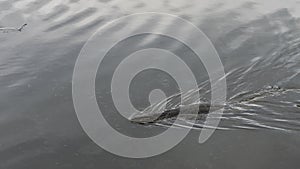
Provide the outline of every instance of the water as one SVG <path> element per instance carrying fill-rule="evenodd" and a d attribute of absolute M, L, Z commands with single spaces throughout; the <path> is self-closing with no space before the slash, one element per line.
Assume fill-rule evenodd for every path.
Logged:
<path fill-rule="evenodd" d="M 8 33 L 0 33 L 0 111 L 0 168 L 73 168 L 215 168 L 297 168 L 299 164 L 298 159 L 300 152 L 298 148 L 300 144 L 299 134 L 300 100 L 300 58 L 299 54 L 300 40 L 299 2 L 293 1 L 227 1 L 145 1 L 83 1 L 77 0 L 65 1 L 1 0 L 0 5 L 0 27 L 19 27 L 25 23 L 29 24 L 22 32 Z M 206 33 L 216 47 L 225 69 L 228 87 L 227 106 L 219 128 L 206 144 L 198 144 L 199 130 L 194 130 L 175 148 L 157 157 L 138 160 L 122 158 L 108 153 L 91 141 L 82 129 L 77 119 L 72 100 L 72 75 L 75 62 L 81 49 L 86 41 L 97 29 L 113 19 L 133 13 L 147 11 L 166 12 L 180 16 L 190 21 Z M 118 115 L 111 101 L 106 96 L 110 94 L 107 85 L 115 66 L 125 55 L 140 48 L 151 47 L 165 48 L 181 56 L 188 64 L 197 76 L 203 101 L 210 101 L 210 90 L 205 67 L 180 43 L 168 38 L 155 35 L 145 35 L 132 38 L 119 44 L 109 55 L 106 66 L 100 67 L 96 83 L 96 93 L 99 104 L 106 113 L 106 118 L 114 128 L 125 134 L 138 137 L 144 137 L 158 134 L 165 130 L 166 126 L 144 126 L 131 123 Z M 142 110 L 149 105 L 148 96 L 151 89 L 162 88 L 168 97 L 179 91 L 169 76 L 151 70 L 136 77 L 136 81 L 132 85 L 132 102 L 136 108 Z M 158 28 L 172 29 L 172 22 L 164 22 L 159 19 L 152 24 L 153 29 Z M 196 102 L 192 94 L 187 94 L 186 104 Z M 180 126 L 189 126 L 188 119 L 184 118 Z M 201 119 L 195 124 L 195 129 L 203 127 Z M 146 23 L 134 23 L 136 27 L 150 26 Z M 187 32 L 180 32 L 192 37 Z M 160 61 L 167 64 L 169 61 Z M 121 26 L 120 31 L 124 31 Z"/>

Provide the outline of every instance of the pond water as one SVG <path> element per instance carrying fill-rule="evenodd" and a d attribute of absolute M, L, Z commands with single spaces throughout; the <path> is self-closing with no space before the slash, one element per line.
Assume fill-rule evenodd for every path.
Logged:
<path fill-rule="evenodd" d="M 133 168 L 222 168 L 227 169 L 241 168 L 245 169 L 272 168 L 299 168 L 300 144 L 300 13 L 300 3 L 294 0 L 284 1 L 275 0 L 253 1 L 190 0 L 159 1 L 81 0 L 0 0 L 0 27 L 5 28 L 9 27 L 18 28 L 24 24 L 29 24 L 20 32 L 0 32 L 0 168 L 16 169 L 33 168 L 56 169 Z M 161 12 L 176 15 L 190 21 L 205 33 L 213 43 L 224 66 L 227 85 L 227 93 L 226 106 L 219 127 L 208 141 L 203 144 L 198 144 L 199 131 L 203 126 L 203 120 L 196 120 L 195 126 L 189 123 L 190 118 L 183 117 L 177 127 L 194 127 L 182 142 L 169 151 L 157 156 L 145 159 L 133 159 L 116 156 L 102 149 L 89 138 L 81 127 L 75 112 L 72 97 L 72 76 L 77 57 L 86 42 L 98 28 L 117 18 L 139 12 Z M 210 101 L 210 85 L 205 67 L 186 46 L 180 42 L 165 36 L 146 34 L 133 37 L 119 43 L 107 54 L 106 59 L 97 72 L 95 92 L 99 106 L 112 127 L 124 134 L 136 137 L 146 137 L 156 135 L 164 131 L 174 123 L 175 119 L 165 119 L 153 125 L 141 125 L 132 123 L 118 114 L 111 97 L 110 82 L 117 65 L 129 54 L 140 49 L 149 48 L 159 48 L 171 51 L 183 59 L 193 72 L 200 87 L 199 93 L 202 101 Z M 150 106 L 149 95 L 153 89 L 162 89 L 168 97 L 178 93 L 178 86 L 168 74 L 152 69 L 136 75 L 129 89 L 131 101 L 135 108 L 141 111 Z M 135 27 L 148 27 L 169 30 L 175 29 L 171 21 L 165 21 L 158 18 L 150 24 L 131 21 Z M 186 105 L 200 101 L 191 93 L 186 93 Z M 111 34 L 127 31 L 125 26 L 110 30 Z M 183 29 L 181 33 L 193 38 L 189 31 Z M 162 59 L 158 63 L 167 65 L 170 61 Z M 176 102 L 171 106 L 178 106 Z"/>

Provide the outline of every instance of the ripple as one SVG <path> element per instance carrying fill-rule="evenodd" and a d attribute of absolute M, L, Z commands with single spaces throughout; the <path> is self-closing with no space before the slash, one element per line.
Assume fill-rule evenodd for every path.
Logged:
<path fill-rule="evenodd" d="M 56 8 L 55 9 L 55 10 L 49 13 L 44 16 L 43 21 L 48 21 L 53 20 L 59 17 L 65 13 L 69 10 L 69 7 L 65 5 L 61 5 Z"/>
<path fill-rule="evenodd" d="M 72 24 L 84 19 L 89 16 L 96 12 L 98 10 L 95 8 L 87 8 L 89 9 L 85 9 L 85 10 L 80 12 L 65 20 L 61 21 L 58 23 L 52 26 L 46 30 L 46 32 L 51 31 L 53 31 L 61 28 L 65 26 L 70 26 Z"/>

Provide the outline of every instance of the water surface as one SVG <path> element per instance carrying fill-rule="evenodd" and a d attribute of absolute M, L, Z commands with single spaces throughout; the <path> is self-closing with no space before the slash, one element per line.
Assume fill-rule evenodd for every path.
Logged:
<path fill-rule="evenodd" d="M 64 1 L 58 0 L 47 1 L 43 0 L 0 0 L 0 27 L 18 27 L 28 22 L 28 26 L 22 32 L 0 34 L 0 96 L 0 168 L 22 169 L 27 168 L 73 168 L 211 168 L 295 168 L 299 167 L 300 125 L 300 76 L 300 55 L 300 21 L 299 4 L 296 0 L 282 1 L 266 0 L 262 2 L 258 1 L 186 1 L 141 1 L 93 0 L 89 1 L 77 0 Z M 99 28 L 113 19 L 133 13 L 146 11 L 165 12 L 180 16 L 190 21 L 206 33 L 217 49 L 225 68 L 228 88 L 227 95 L 228 108 L 225 112 L 219 128 L 206 144 L 198 144 L 199 130 L 192 130 L 186 139 L 173 149 L 159 156 L 142 160 L 126 159 L 108 153 L 91 141 L 81 128 L 74 110 L 72 100 L 72 75 L 75 62 L 81 49 L 88 38 Z M 155 35 L 145 35 L 132 38 L 119 44 L 107 57 L 108 64 L 103 64 L 100 68 L 96 83 L 97 98 L 107 119 L 113 127 L 125 134 L 140 137 L 155 135 L 165 130 L 167 126 L 145 126 L 133 124 L 119 116 L 112 103 L 107 97 L 110 93 L 105 82 L 108 82 L 116 64 L 127 54 L 135 50 L 150 47 L 158 47 L 169 50 L 184 58 L 197 77 L 202 101 L 210 101 L 210 86 L 204 66 L 196 60 L 194 55 L 180 43 L 169 38 Z M 142 110 L 149 106 L 148 95 L 152 89 L 161 88 L 170 96 L 179 91 L 169 76 L 152 70 L 137 76 L 132 85 L 132 101 L 136 108 Z M 173 29 L 172 22 L 163 21 L 158 18 L 150 25 L 155 28 Z M 192 94 L 187 94 L 186 105 L 197 101 Z M 149 26 L 149 23 L 133 23 L 138 27 Z M 189 126 L 188 119 L 183 119 L 181 126 Z M 202 128 L 201 120 L 193 127 Z M 188 36 L 193 37 L 189 32 L 183 31 Z M 118 31 L 125 31 L 121 26 Z M 162 63 L 169 63 L 162 59 Z"/>

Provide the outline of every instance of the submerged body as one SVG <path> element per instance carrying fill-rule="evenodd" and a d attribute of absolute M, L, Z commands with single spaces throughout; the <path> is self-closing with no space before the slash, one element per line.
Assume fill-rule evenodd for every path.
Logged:
<path fill-rule="evenodd" d="M 201 104 L 196 104 L 184 106 L 180 106 L 179 108 L 174 109 L 166 110 L 162 112 L 157 112 L 147 111 L 140 113 L 135 114 L 131 117 L 130 121 L 134 123 L 145 124 L 149 124 L 157 122 L 161 120 L 176 117 L 179 115 L 184 115 L 188 116 L 189 115 L 198 116 L 202 115 L 207 114 L 210 112 L 222 109 L 225 106 L 215 105 L 213 106 L 207 103 L 203 103 Z"/>

